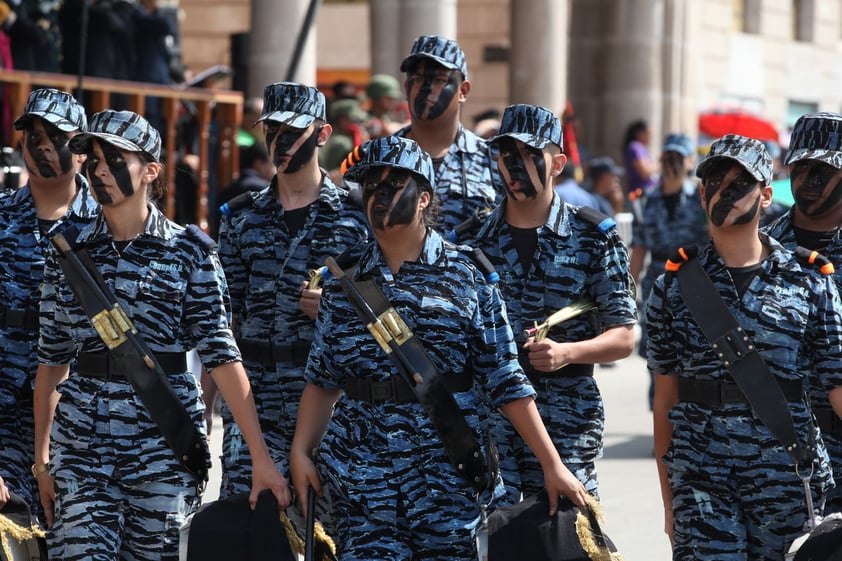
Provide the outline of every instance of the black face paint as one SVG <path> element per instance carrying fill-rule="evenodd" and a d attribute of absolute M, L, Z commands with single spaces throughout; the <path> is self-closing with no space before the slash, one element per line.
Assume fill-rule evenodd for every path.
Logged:
<path fill-rule="evenodd" d="M 505 137 L 498 142 L 499 152 L 510 181 L 506 183 L 505 188 L 509 196 L 514 197 L 519 193 L 528 198 L 535 198 L 546 182 L 547 175 L 545 158 L 542 151 L 524 144 L 526 150 L 536 169 L 539 179 L 543 182 L 540 186 L 534 184 L 533 178 L 529 174 L 525 163 L 518 148 L 518 142 L 511 138 Z M 511 190 L 510 183 L 520 182 L 520 190 L 516 192 Z"/>
<path fill-rule="evenodd" d="M 434 120 L 440 116 L 450 104 L 459 89 L 459 80 L 457 70 L 445 70 L 434 63 L 422 62 L 408 75 L 407 86 L 407 96 L 409 97 L 415 85 L 420 86 L 410 105 L 413 117 L 420 120 Z M 438 90 L 439 92 L 435 102 L 427 108 L 427 100 L 434 90 Z"/>
<path fill-rule="evenodd" d="M 387 227 L 410 224 L 416 216 L 420 194 L 417 182 L 411 173 L 407 171 L 393 168 L 389 169 L 387 174 L 383 178 L 384 168 L 377 167 L 369 171 L 363 181 L 363 197 L 364 207 L 372 227 L 377 230 L 383 230 Z"/>
<path fill-rule="evenodd" d="M 73 155 L 69 149 L 69 136 L 50 123 L 43 121 L 43 128 L 31 124 L 26 132 L 25 141 L 25 147 L 34 165 L 30 165 L 29 161 L 25 158 L 25 165 L 29 173 L 45 178 L 53 178 L 71 172 Z M 55 164 L 51 162 L 48 156 L 42 152 L 39 148 L 45 140 L 43 135 L 47 135 L 46 141 L 51 144 L 58 160 L 58 171 L 55 167 Z"/>
<path fill-rule="evenodd" d="M 799 161 L 792 165 L 790 175 L 791 185 L 796 205 L 806 216 L 820 216 L 836 207 L 842 200 L 842 180 L 837 177 L 841 171 L 825 163 L 816 161 Z"/>
<path fill-rule="evenodd" d="M 739 171 L 732 167 L 724 172 L 717 170 L 710 172 L 705 183 L 705 198 L 711 222 L 717 226 L 722 226 L 729 215 L 740 201 L 757 191 L 757 197 L 752 206 L 747 212 L 735 218 L 734 225 L 749 223 L 756 215 L 760 204 L 759 182 L 747 172 L 743 170 Z M 719 192 L 719 199 L 711 206 L 711 200 Z"/>
<path fill-rule="evenodd" d="M 312 159 L 319 141 L 319 137 L 322 127 L 314 129 L 309 138 L 299 146 L 288 162 L 286 167 L 282 173 L 288 174 L 295 173 L 301 169 Z"/>
<path fill-rule="evenodd" d="M 121 151 L 106 142 L 99 143 L 105 163 L 114 179 L 117 186 L 126 198 L 133 195 L 135 191 L 130 171 Z M 91 150 L 87 157 L 84 168 L 90 184 L 96 196 L 98 202 L 102 205 L 113 203 L 113 199 L 107 190 L 105 185 L 96 173 L 98 167 L 101 162 L 95 151 Z"/>

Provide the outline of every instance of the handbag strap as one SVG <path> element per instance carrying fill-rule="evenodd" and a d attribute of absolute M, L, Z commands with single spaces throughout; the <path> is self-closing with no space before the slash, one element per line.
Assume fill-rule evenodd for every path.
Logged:
<path fill-rule="evenodd" d="M 814 449 L 799 445 L 789 405 L 777 379 L 771 372 L 748 335 L 744 331 L 726 305 L 714 284 L 700 264 L 697 256 L 698 248 L 679 248 L 677 254 L 667 262 L 667 270 L 676 274 L 682 298 L 691 314 L 720 359 L 744 394 L 755 415 L 781 443 L 797 467 L 810 464 L 814 457 Z"/>

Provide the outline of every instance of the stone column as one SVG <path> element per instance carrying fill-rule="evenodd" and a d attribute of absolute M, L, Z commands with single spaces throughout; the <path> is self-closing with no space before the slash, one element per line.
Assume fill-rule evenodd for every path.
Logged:
<path fill-rule="evenodd" d="M 680 132 L 695 138 L 698 126 L 694 76 L 692 72 L 696 39 L 696 27 L 694 22 L 699 21 L 698 17 L 694 17 L 694 8 L 692 0 L 666 0 L 663 54 L 664 58 L 663 93 L 663 133 Z M 653 139 L 653 147 L 660 147 L 660 139 Z"/>
<path fill-rule="evenodd" d="M 519 0 L 511 4 L 511 37 L 509 99 L 510 103 L 526 103 L 544 106 L 560 114 L 563 109 L 566 97 L 567 47 L 569 5 L 567 0 Z"/>
<path fill-rule="evenodd" d="M 400 76 L 399 65 L 409 48 L 404 49 L 400 34 L 401 24 L 401 3 L 395 0 L 370 0 L 369 13 L 371 36 L 371 74 L 386 73 L 397 77 Z"/>
<path fill-rule="evenodd" d="M 605 143 L 605 149 L 616 156 L 622 156 L 618 152 L 627 125 L 637 119 L 645 119 L 649 124 L 652 134 L 650 150 L 656 157 L 663 137 L 662 113 L 663 99 L 663 73 L 664 5 L 666 0 L 614 0 L 611 4 L 613 9 L 604 12 L 604 17 L 610 19 L 610 25 L 605 29 L 604 38 L 608 46 L 602 100 L 602 113 L 606 118 L 601 121 L 602 132 L 600 136 Z"/>
<path fill-rule="evenodd" d="M 409 51 L 416 36 L 423 35 L 439 35 L 450 39 L 457 40 L 457 0 L 402 0 L 400 18 L 400 61 Z"/>
<path fill-rule="evenodd" d="M 252 0 L 252 9 L 249 66 L 248 96 L 262 96 L 265 85 L 286 79 L 297 40 L 311 0 Z M 315 25 L 316 18 L 314 18 L 293 80 L 309 85 L 315 85 L 316 80 Z"/>

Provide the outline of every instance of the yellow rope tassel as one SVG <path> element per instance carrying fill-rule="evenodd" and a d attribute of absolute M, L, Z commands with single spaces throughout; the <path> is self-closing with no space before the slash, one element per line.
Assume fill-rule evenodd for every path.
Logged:
<path fill-rule="evenodd" d="M 35 525 L 28 529 L 17 524 L 8 518 L 0 514 L 0 545 L 7 559 L 12 559 L 12 553 L 9 544 L 9 537 L 13 538 L 21 543 L 34 538 L 44 538 L 46 533 Z"/>
<path fill-rule="evenodd" d="M 581 511 L 576 514 L 576 531 L 581 546 L 588 556 L 593 561 L 625 561 L 619 552 L 610 552 L 607 547 L 601 547 L 597 544 L 590 524 L 587 517 Z M 596 519 L 601 522 L 604 522 L 604 517 L 602 513 L 600 503 L 593 497 L 588 494 L 587 501 L 587 508 L 591 509 Z"/>
<path fill-rule="evenodd" d="M 304 555 L 305 545 L 304 539 L 299 536 L 288 516 L 282 510 L 280 514 L 280 519 L 292 550 L 299 555 Z M 314 532 L 316 541 L 326 544 L 330 551 L 335 555 L 336 551 L 336 547 L 334 542 L 326 532 L 320 522 L 316 522 Z"/>

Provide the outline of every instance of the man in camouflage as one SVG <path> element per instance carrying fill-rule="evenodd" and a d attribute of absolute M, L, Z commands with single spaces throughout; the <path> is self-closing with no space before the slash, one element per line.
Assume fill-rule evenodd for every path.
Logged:
<path fill-rule="evenodd" d="M 439 200 L 439 215 L 437 226 L 442 232 L 449 232 L 479 211 L 493 208 L 502 196 L 502 190 L 495 186 L 494 164 L 487 143 L 460 124 L 460 110 L 471 90 L 464 53 L 456 42 L 439 36 L 421 36 L 416 38 L 409 54 L 401 63 L 400 70 L 406 73 L 405 89 L 412 122 L 394 134 L 416 141 L 431 157 L 434 165 L 436 181 L 436 195 Z"/>
<path fill-rule="evenodd" d="M 264 112 L 259 120 L 264 130 L 267 149 L 277 171 L 267 188 L 231 201 L 222 216 L 219 253 L 229 285 L 237 339 L 251 383 L 265 439 L 280 470 L 288 475 L 288 457 L 296 422 L 298 404 L 304 385 L 304 369 L 313 335 L 321 288 L 309 285 L 309 272 L 323 266 L 326 257 L 337 255 L 350 246 L 367 239 L 368 231 L 364 215 L 350 203 L 347 191 L 334 185 L 319 166 L 317 153 L 330 137 L 333 128 L 325 122 L 325 96 L 314 88 L 296 83 L 282 82 L 266 86 L 264 94 Z M 247 490 L 249 482 L 249 455 L 237 426 L 223 406 L 224 423 L 222 496 Z"/>
<path fill-rule="evenodd" d="M 673 542 L 673 560 L 782 560 L 790 542 L 800 534 L 808 515 L 803 485 L 791 457 L 767 427 L 756 417 L 727 367 L 709 342 L 682 297 L 675 274 L 659 276 L 651 294 L 647 313 L 648 367 L 655 373 L 654 422 L 655 448 L 665 512 L 665 530 Z M 761 142 L 737 135 L 727 135 L 715 142 L 695 173 L 702 179 L 701 198 L 710 222 L 711 242 L 699 253 L 699 262 L 728 308 L 784 391 L 800 446 L 808 448 L 815 442 L 815 459 L 801 474 L 811 475 L 810 489 L 817 506 L 832 484 L 827 454 L 821 439 L 815 440 L 809 405 L 805 401 L 801 384 L 811 376 L 818 376 L 837 412 L 842 412 L 842 305 L 832 278 L 806 259 L 802 260 L 757 230 L 761 213 L 771 202 L 772 159 Z"/>
<path fill-rule="evenodd" d="M 796 123 L 791 135 L 786 161 L 790 171 L 791 185 L 795 203 L 789 211 L 766 229 L 768 234 L 789 249 L 800 246 L 820 252 L 834 264 L 835 270 L 833 277 L 838 288 L 842 288 L 842 242 L 839 231 L 842 224 L 842 115 L 835 113 L 815 113 L 802 116 Z M 842 420 L 833 410 L 828 402 L 827 393 L 817 379 L 813 379 L 810 388 L 813 411 L 829 453 L 836 487 L 826 500 L 825 513 L 842 512 Z"/>
<path fill-rule="evenodd" d="M 633 352 L 636 309 L 628 267 L 628 256 L 613 220 L 598 211 L 565 203 L 553 189 L 553 181 L 567 162 L 562 150 L 561 121 L 549 109 L 528 105 L 513 105 L 506 108 L 498 135 L 491 140 L 508 194 L 477 234 L 476 246 L 485 253 L 501 277 L 499 285 L 512 328 L 517 335 L 562 308 L 588 299 L 598 310 L 579 316 L 553 328 L 543 340 L 521 337 L 520 362 L 537 391 L 536 403 L 561 458 L 591 493 L 596 495 L 598 486 L 594 462 L 601 454 L 605 415 L 600 393 L 593 376 L 594 364 L 619 360 Z M 496 428 L 496 440 L 500 448 L 501 470 L 511 501 L 542 490 L 543 476 L 538 462 L 509 424 L 501 421 Z"/>
<path fill-rule="evenodd" d="M 23 131 L 21 151 L 30 180 L 23 187 L 0 198 L 0 259 L 4 265 L 0 278 L 0 367 L 0 501 L 0 508 L 8 498 L 8 490 L 22 496 L 35 511 L 40 504 L 30 469 L 34 444 L 33 428 L 32 393 L 37 364 L 38 306 L 43 275 L 45 250 L 49 247 L 49 236 L 64 226 L 82 226 L 98 213 L 98 206 L 91 196 L 85 178 L 79 174 L 81 158 L 71 153 L 68 147 L 69 140 L 88 126 L 84 109 L 69 93 L 47 88 L 33 91 L 29 96 L 23 113 L 14 123 L 15 128 Z"/>

